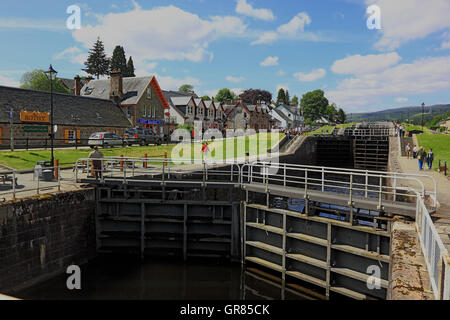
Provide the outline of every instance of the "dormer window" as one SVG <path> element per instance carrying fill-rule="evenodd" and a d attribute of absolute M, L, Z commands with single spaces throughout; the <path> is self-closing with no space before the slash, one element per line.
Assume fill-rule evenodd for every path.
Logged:
<path fill-rule="evenodd" d="M 152 99 L 152 92 L 151 88 L 147 88 L 147 99 Z"/>

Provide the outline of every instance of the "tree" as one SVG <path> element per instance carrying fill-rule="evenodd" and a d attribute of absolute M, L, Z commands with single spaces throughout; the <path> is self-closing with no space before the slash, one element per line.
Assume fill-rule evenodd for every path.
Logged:
<path fill-rule="evenodd" d="M 192 85 L 188 84 L 183 84 L 185 85 L 180 86 L 178 90 L 178 92 L 183 93 L 193 93 L 194 91 L 194 87 Z"/>
<path fill-rule="evenodd" d="M 215 102 L 222 102 L 231 101 L 236 99 L 236 96 L 230 89 L 226 88 L 222 88 L 224 89 L 219 90 L 216 96 L 215 97 Z"/>
<path fill-rule="evenodd" d="M 127 64 L 126 73 L 125 77 L 135 77 L 135 70 L 133 61 L 131 56 L 130 56 Z"/>
<path fill-rule="evenodd" d="M 100 76 L 109 74 L 109 64 L 110 62 L 105 53 L 103 42 L 98 38 L 92 49 L 90 49 L 89 55 L 86 62 L 83 64 L 87 67 L 82 70 L 91 75 L 96 76 L 98 80 Z"/>
<path fill-rule="evenodd" d="M 20 88 L 44 91 L 50 92 L 50 81 L 44 71 L 38 69 L 25 73 L 22 77 L 20 83 L 21 83 Z M 57 78 L 52 81 L 53 83 L 53 92 L 69 94 L 72 94 L 72 91 L 64 86 L 64 85 L 60 79 Z"/>
<path fill-rule="evenodd" d="M 294 96 L 291 101 L 291 102 L 297 106 L 298 106 L 299 103 L 298 98 L 295 94 Z"/>
<path fill-rule="evenodd" d="M 113 52 L 112 59 L 111 57 L 110 64 L 110 72 L 114 70 L 116 70 L 121 71 L 124 76 L 126 76 L 128 72 L 127 71 L 127 63 L 124 48 L 121 46 L 116 46 Z"/>
<path fill-rule="evenodd" d="M 338 112 L 337 113 L 337 117 L 339 122 L 341 123 L 345 123 L 346 121 L 347 116 L 342 108 L 339 108 Z"/>
<path fill-rule="evenodd" d="M 289 105 L 290 103 L 290 97 L 289 92 L 287 89 L 285 93 L 285 97 L 284 101 L 285 105 Z"/>
<path fill-rule="evenodd" d="M 280 103 L 284 103 L 286 98 L 284 89 L 282 88 L 280 88 L 278 92 L 277 103 L 278 106 Z"/>
<path fill-rule="evenodd" d="M 325 114 L 329 122 L 334 122 L 338 111 L 337 112 L 336 105 L 334 103 L 331 105 L 327 106 L 325 110 Z"/>
<path fill-rule="evenodd" d="M 300 102 L 300 106 L 304 117 L 313 121 L 319 120 L 321 117 L 325 115 L 326 108 L 329 104 L 328 99 L 324 96 L 324 92 L 321 89 L 309 92 L 303 95 Z"/>
<path fill-rule="evenodd" d="M 268 103 L 270 103 L 272 99 L 272 94 L 269 92 L 265 90 L 257 89 L 248 89 L 243 92 L 240 96 L 240 97 L 244 103 L 255 105 L 258 101 L 262 101 Z"/>
<path fill-rule="evenodd" d="M 208 96 L 206 95 L 201 98 L 205 101 L 209 101 L 212 99 Z"/>

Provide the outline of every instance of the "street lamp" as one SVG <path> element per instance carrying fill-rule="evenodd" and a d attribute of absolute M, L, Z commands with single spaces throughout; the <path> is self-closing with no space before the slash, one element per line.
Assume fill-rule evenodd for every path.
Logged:
<path fill-rule="evenodd" d="M 50 90 L 51 104 L 50 121 L 51 131 L 50 135 L 51 143 L 51 166 L 54 167 L 54 135 L 53 114 L 53 81 L 56 77 L 57 71 L 53 69 L 52 65 L 50 65 L 49 70 L 45 72 L 50 81 Z"/>
<path fill-rule="evenodd" d="M 425 105 L 426 104 L 422 103 L 422 120 L 421 118 L 422 131 L 422 133 L 424 129 L 423 128 L 424 124 L 423 123 L 424 109 Z"/>

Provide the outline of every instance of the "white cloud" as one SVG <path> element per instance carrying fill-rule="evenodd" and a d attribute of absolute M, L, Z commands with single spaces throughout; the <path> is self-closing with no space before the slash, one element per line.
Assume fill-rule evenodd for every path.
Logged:
<path fill-rule="evenodd" d="M 20 82 L 12 78 L 5 76 L 0 75 L 0 85 L 11 87 L 18 87 L 20 86 Z"/>
<path fill-rule="evenodd" d="M 339 84 L 336 90 L 328 91 L 327 95 L 329 99 L 344 107 L 348 110 L 360 110 L 360 107 L 380 104 L 383 97 L 412 95 L 432 93 L 443 91 L 446 92 L 450 87 L 450 56 L 443 57 L 434 57 L 422 58 L 410 63 L 406 63 L 398 65 L 380 72 L 361 75 L 345 79 Z"/>
<path fill-rule="evenodd" d="M 53 59 L 58 60 L 65 59 L 63 60 L 68 60 L 72 63 L 77 64 L 84 64 L 84 63 L 87 59 L 88 54 L 77 47 L 73 45 L 73 47 L 66 48 L 66 49 L 60 52 L 53 55 Z"/>
<path fill-rule="evenodd" d="M 279 58 L 275 56 L 276 57 L 268 56 L 265 60 L 260 63 L 260 65 L 265 67 L 272 66 L 278 66 L 279 64 Z"/>
<path fill-rule="evenodd" d="M 278 94 L 278 92 L 281 88 L 285 90 L 283 91 L 289 90 L 289 86 L 284 84 L 278 84 L 276 88 L 276 97 Z M 275 97 L 274 98 L 275 100 Z"/>
<path fill-rule="evenodd" d="M 326 70 L 321 68 L 317 69 L 313 69 L 310 73 L 305 73 L 299 72 L 294 74 L 294 79 L 295 77 L 298 81 L 305 82 L 312 82 L 322 78 L 326 75 Z"/>
<path fill-rule="evenodd" d="M 247 27 L 239 18 L 231 16 L 214 16 L 207 19 L 203 19 L 197 15 L 178 8 L 174 6 L 156 7 L 150 10 L 143 9 L 134 1 L 134 7 L 131 11 L 120 13 L 109 13 L 101 17 L 97 25 L 88 25 L 73 32 L 74 39 L 82 44 L 87 48 L 91 48 L 98 36 L 104 42 L 106 52 L 111 53 L 115 46 L 119 43 L 126 48 L 126 54 L 132 56 L 137 70 L 147 60 L 187 60 L 197 62 L 213 58 L 213 54 L 207 50 L 210 43 L 224 37 L 243 36 Z"/>
<path fill-rule="evenodd" d="M 270 31 L 271 32 L 265 32 L 260 35 L 256 41 L 251 42 L 251 45 L 266 44 L 271 43 L 277 40 L 278 38 L 278 33 Z"/>
<path fill-rule="evenodd" d="M 408 102 L 408 98 L 399 97 L 394 99 L 396 100 L 395 101 L 398 103 L 404 103 Z"/>
<path fill-rule="evenodd" d="M 275 18 L 271 10 L 267 9 L 255 9 L 251 6 L 253 5 L 248 4 L 246 0 L 237 0 L 236 13 L 237 13 L 258 19 L 267 21 L 271 21 Z"/>
<path fill-rule="evenodd" d="M 279 70 L 277 73 L 278 76 L 282 76 L 285 75 L 285 71 L 283 70 Z"/>
<path fill-rule="evenodd" d="M 450 49 L 450 41 L 444 41 L 443 43 L 442 41 L 441 48 L 442 49 Z"/>
<path fill-rule="evenodd" d="M 250 45 L 268 44 L 272 43 L 280 39 L 299 40 L 318 41 L 321 39 L 314 34 L 310 32 L 305 32 L 305 26 L 311 24 L 312 20 L 306 12 L 300 12 L 293 18 L 289 22 L 278 27 L 276 31 L 268 31 L 260 33 L 257 40 L 253 41 Z"/>
<path fill-rule="evenodd" d="M 286 24 L 280 26 L 277 30 L 279 34 L 295 35 L 299 31 L 303 32 L 304 30 L 305 25 L 309 25 L 311 23 L 311 19 L 308 14 L 304 12 L 299 12 L 295 17 L 291 19 L 291 21 Z"/>
<path fill-rule="evenodd" d="M 187 77 L 182 79 L 176 78 L 174 78 L 170 76 L 163 76 L 156 74 L 155 73 L 156 79 L 157 77 L 158 82 L 163 90 L 178 90 L 179 87 L 185 84 L 190 84 L 194 86 L 194 92 L 196 90 L 195 86 L 200 86 L 201 82 L 196 78 L 192 77 Z"/>
<path fill-rule="evenodd" d="M 245 80 L 245 78 L 243 77 L 238 77 L 228 76 L 227 75 L 226 80 L 233 83 L 239 83 Z"/>
<path fill-rule="evenodd" d="M 393 50 L 398 48 L 403 44 L 409 41 L 423 38 L 435 32 L 442 30 L 448 30 L 450 27 L 450 19 L 447 18 L 450 11 L 450 1 L 446 0 L 429 0 L 425 1 L 421 0 L 365 0 L 367 5 L 376 4 L 381 8 L 381 17 L 382 37 L 376 44 L 376 48 L 383 50 Z"/>
<path fill-rule="evenodd" d="M 364 74 L 382 71 L 383 70 L 398 63 L 402 58 L 395 52 L 383 54 L 373 55 L 368 55 L 364 56 L 358 55 L 349 56 L 343 59 L 335 61 L 330 69 L 335 73 L 340 74 L 356 74 L 354 75 Z"/>

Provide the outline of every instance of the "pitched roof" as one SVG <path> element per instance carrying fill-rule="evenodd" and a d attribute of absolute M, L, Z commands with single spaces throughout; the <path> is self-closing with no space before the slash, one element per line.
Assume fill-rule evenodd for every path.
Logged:
<path fill-rule="evenodd" d="M 103 126 L 128 127 L 131 125 L 120 107 L 113 104 L 110 100 L 98 99 L 66 94 L 53 93 L 54 109 L 54 124 L 61 125 L 88 126 Z M 0 86 L 0 105 L 5 107 L 14 109 L 13 120 L 14 123 L 23 123 L 20 119 L 20 111 L 27 111 L 50 112 L 50 92 Z M 9 112 L 0 111 L 0 122 L 5 123 L 9 123 Z"/>
<path fill-rule="evenodd" d="M 273 109 L 273 113 L 274 112 L 280 117 L 284 120 L 289 123 L 290 121 L 291 123 L 291 119 L 284 114 L 281 110 L 277 109 Z"/>
<path fill-rule="evenodd" d="M 148 77 L 129 77 L 123 78 L 123 85 L 122 89 L 123 93 L 123 98 L 121 102 L 122 105 L 132 105 L 136 104 L 143 93 L 153 78 L 153 75 Z M 110 79 L 102 79 L 100 80 L 92 80 L 85 84 L 81 90 L 81 95 L 91 97 L 103 99 L 110 99 Z"/>
<path fill-rule="evenodd" d="M 215 103 L 211 100 L 206 100 L 208 101 L 204 101 L 206 108 L 208 109 L 212 106 L 213 106 L 215 110 L 216 108 Z"/>
<path fill-rule="evenodd" d="M 63 84 L 69 89 L 73 91 L 75 90 L 75 81 L 74 79 L 62 78 L 57 78 L 60 79 Z M 84 86 L 85 82 L 85 80 L 80 79 L 81 86 Z"/>
<path fill-rule="evenodd" d="M 172 97 L 171 100 L 173 104 L 173 105 L 178 106 L 187 106 L 190 101 L 192 97 L 188 96 L 183 96 L 185 97 Z"/>

